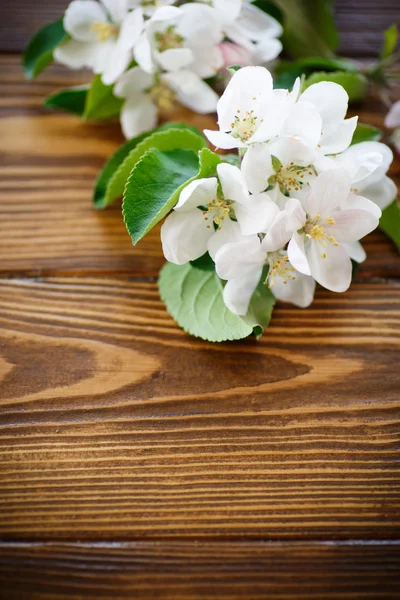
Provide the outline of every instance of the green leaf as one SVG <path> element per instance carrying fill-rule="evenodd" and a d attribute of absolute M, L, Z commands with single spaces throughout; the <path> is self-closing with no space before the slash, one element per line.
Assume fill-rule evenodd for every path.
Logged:
<path fill-rule="evenodd" d="M 181 190 L 198 172 L 198 156 L 191 150 L 175 150 L 168 152 L 164 152 L 154 149 L 148 151 L 142 158 L 133 170 L 129 178 L 125 189 L 123 207 L 123 214 L 125 223 L 134 243 L 135 244 L 155 226 L 169 211 L 177 201 Z"/>
<path fill-rule="evenodd" d="M 400 204 L 396 198 L 393 203 L 383 210 L 379 225 L 382 230 L 395 244 L 400 253 Z"/>
<path fill-rule="evenodd" d="M 224 162 L 230 164 L 237 167 L 240 167 L 241 161 L 239 155 L 234 153 L 230 153 L 222 155 L 220 157 L 223 163 Z"/>
<path fill-rule="evenodd" d="M 30 40 L 24 52 L 22 61 L 25 75 L 28 79 L 33 79 L 51 63 L 53 62 L 53 50 L 68 38 L 63 25 L 63 18 L 58 19 L 58 20 L 48 24 L 38 31 Z"/>
<path fill-rule="evenodd" d="M 101 79 L 101 75 L 96 75 L 93 80 L 89 90 L 88 90 L 83 118 L 89 120 L 105 120 L 117 117 L 119 114 L 123 104 L 123 100 L 114 96 L 113 93 L 113 85 L 106 86 Z"/>
<path fill-rule="evenodd" d="M 214 271 L 207 271 L 194 267 L 190 263 L 180 266 L 168 262 L 160 271 L 159 285 L 160 295 L 172 317 L 186 332 L 211 342 L 218 342 L 247 338 L 255 328 L 257 333 L 263 330 L 269 323 L 275 300 L 268 287 L 260 283 L 252 298 L 248 314 L 243 318 L 232 313 L 225 305 L 223 299 L 223 289 L 224 285 Z"/>
<path fill-rule="evenodd" d="M 384 60 L 390 57 L 393 53 L 395 51 L 398 40 L 398 29 L 396 24 L 394 24 L 384 31 L 384 39 L 381 50 L 380 55 L 380 59 Z"/>
<path fill-rule="evenodd" d="M 353 135 L 352 139 L 351 144 L 352 145 L 366 141 L 380 141 L 382 134 L 378 128 L 360 123 L 358 123 Z"/>
<path fill-rule="evenodd" d="M 295 80 L 303 75 L 308 76 L 317 71 L 331 72 L 333 71 L 360 72 L 355 64 L 349 60 L 344 59 L 313 57 L 309 57 L 293 61 L 279 61 L 274 68 L 274 88 L 292 89 Z"/>
<path fill-rule="evenodd" d="M 279 8 L 283 16 L 283 25 L 284 29 L 283 42 L 285 50 L 294 58 L 310 56 L 318 56 L 326 58 L 332 58 L 339 42 L 339 37 L 335 25 L 331 3 L 326 0 L 274 0 L 274 4 Z"/>
<path fill-rule="evenodd" d="M 202 270 L 209 271 L 215 271 L 215 264 L 208 252 L 207 251 L 204 255 L 197 259 L 193 261 L 190 261 L 190 264 L 194 267 Z"/>
<path fill-rule="evenodd" d="M 83 112 L 84 112 L 86 99 L 89 86 L 84 85 L 75 87 L 68 88 L 55 93 L 48 97 L 44 102 L 44 106 L 56 109 L 64 110 L 82 116 Z"/>
<path fill-rule="evenodd" d="M 304 82 L 304 90 L 316 83 L 323 81 L 333 82 L 341 85 L 345 89 L 349 96 L 349 102 L 357 102 L 363 100 L 367 94 L 368 86 L 368 80 L 362 73 L 337 71 L 329 73 L 323 72 L 316 72 L 310 75 Z"/>
<path fill-rule="evenodd" d="M 169 151 L 181 148 L 193 150 L 197 152 L 206 145 L 205 138 L 198 130 L 177 124 L 172 124 L 168 127 L 162 127 L 150 133 L 136 143 L 124 157 L 122 161 L 110 179 L 108 183 L 104 202 L 104 206 L 108 206 L 117 198 L 122 196 L 128 178 L 132 170 L 137 163 L 147 151 L 154 148 L 163 151 Z"/>

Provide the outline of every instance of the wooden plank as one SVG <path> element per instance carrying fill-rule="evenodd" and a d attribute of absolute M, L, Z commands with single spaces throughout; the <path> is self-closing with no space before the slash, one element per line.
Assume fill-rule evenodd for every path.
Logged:
<path fill-rule="evenodd" d="M 1 546 L 0 597 L 8 600 L 49 599 L 85 600 L 135 598 L 146 600 L 157 598 L 165 600 L 195 600 L 215 598 L 231 600 L 249 600 L 284 599 L 288 600 L 357 599 L 385 600 L 399 597 L 400 546 L 386 542 L 369 545 L 354 541 L 349 544 L 331 543 L 280 543 L 240 541 L 193 543 L 177 542 L 94 544 L 25 544 Z"/>
<path fill-rule="evenodd" d="M 0 273 L 4 275 L 37 276 L 84 273 L 93 274 L 120 274 L 156 277 L 163 262 L 158 227 L 134 249 L 121 218 L 120 204 L 104 212 L 97 212 L 92 208 L 91 197 L 95 179 L 102 165 L 122 140 L 118 124 L 84 124 L 76 117 L 40 109 L 43 98 L 59 87 L 83 82 L 82 75 L 71 74 L 65 79 L 65 70 L 59 67 L 51 69 L 33 83 L 24 82 L 17 58 L 3 56 L 0 60 L 3 76 L 0 88 L 2 99 L 0 106 L 0 134 L 2 141 L 0 172 Z M 369 259 L 361 268 L 358 278 L 382 277 L 391 278 L 400 276 L 400 262 L 394 246 L 378 231 L 365 241 Z M 372 98 L 360 111 L 360 121 L 382 126 L 382 107 L 376 98 Z M 175 119 L 194 123 L 201 129 L 208 127 L 215 128 L 215 116 L 202 117 L 183 110 L 174 114 Z M 400 160 L 396 161 L 390 173 L 400 183 Z"/>
<path fill-rule="evenodd" d="M 155 284 L 113 278 L 0 281 L 1 360 L 0 409 L 1 437 L 0 533 L 2 540 L 123 540 L 181 538 L 300 540 L 399 540 L 399 411 L 400 284 L 356 284 L 346 295 L 334 296 L 320 289 L 314 305 L 306 311 L 279 305 L 269 330 L 260 343 L 251 339 L 235 344 L 209 344 L 189 337 L 176 327 L 159 300 Z"/>
<path fill-rule="evenodd" d="M 382 32 L 393 23 L 400 22 L 400 9 L 398 0 L 382 0 L 378 3 L 374 0 L 335 0 L 334 7 L 337 25 L 341 36 L 341 43 L 340 50 L 343 55 L 377 57 L 382 40 Z M 23 49 L 30 37 L 41 27 L 47 23 L 60 17 L 68 4 L 68 0 L 53 0 L 49 2 L 45 0 L 16 0 L 12 3 L 6 2 L 0 3 L 0 22 L 8 25 L 0 30 L 0 51 L 19 52 Z"/>

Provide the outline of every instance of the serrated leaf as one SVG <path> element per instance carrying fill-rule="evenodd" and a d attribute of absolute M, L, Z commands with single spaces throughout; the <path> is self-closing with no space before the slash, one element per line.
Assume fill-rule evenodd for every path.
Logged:
<path fill-rule="evenodd" d="M 259 334 L 269 323 L 275 300 L 268 288 L 261 283 L 255 292 L 251 301 L 248 315 L 243 318 L 232 313 L 225 305 L 223 299 L 223 283 L 214 271 L 207 271 L 196 268 L 189 263 L 185 265 L 179 266 L 168 262 L 160 271 L 159 285 L 160 295 L 168 311 L 175 320 L 186 332 L 211 342 L 219 342 L 246 338 L 256 329 Z"/>
<path fill-rule="evenodd" d="M 353 135 L 352 139 L 351 144 L 352 145 L 366 141 L 380 141 L 382 134 L 378 128 L 360 123 L 358 123 Z"/>
<path fill-rule="evenodd" d="M 221 162 L 220 157 L 204 147 L 197 156 L 190 150 L 176 150 L 164 153 L 156 149 L 148 151 L 134 168 L 129 178 L 125 189 L 123 207 L 123 214 L 125 223 L 134 243 L 135 244 L 155 226 L 175 205 L 183 188 L 195 179 L 209 177 L 215 174 L 217 165 Z"/>
<path fill-rule="evenodd" d="M 111 204 L 114 200 L 122 195 L 129 176 L 133 168 L 145 153 L 149 150 L 154 148 L 163 151 L 170 151 L 181 148 L 197 151 L 206 146 L 206 141 L 200 132 L 188 127 L 174 127 L 172 124 L 171 127 L 159 128 L 141 140 L 127 153 L 109 181 L 106 192 L 104 206 Z"/>
<path fill-rule="evenodd" d="M 400 253 L 400 206 L 399 202 L 396 198 L 393 203 L 383 210 L 379 225 L 380 229 L 394 242 Z"/>
<path fill-rule="evenodd" d="M 394 24 L 384 31 L 384 38 L 381 50 L 380 55 L 381 60 L 384 60 L 392 55 L 396 47 L 398 40 L 398 29 L 396 24 Z"/>
<path fill-rule="evenodd" d="M 114 96 L 113 93 L 113 85 L 105 85 L 101 79 L 101 75 L 96 75 L 93 79 L 87 94 L 85 108 L 83 118 L 89 120 L 105 120 L 119 116 L 123 104 L 123 100 Z"/>
<path fill-rule="evenodd" d="M 284 31 L 283 40 L 283 45 L 286 51 L 294 58 L 310 56 L 318 56 L 326 58 L 333 58 L 333 52 L 338 46 L 339 38 L 335 24 L 331 3 L 326 0 L 274 0 L 274 4 L 279 8 L 282 14 Z"/>
<path fill-rule="evenodd" d="M 45 69 L 53 60 L 53 50 L 68 38 L 63 25 L 63 19 L 61 18 L 48 24 L 38 31 L 30 40 L 24 52 L 22 61 L 25 75 L 28 79 L 32 79 Z"/>
<path fill-rule="evenodd" d="M 316 83 L 323 81 L 333 82 L 342 86 L 348 94 L 349 98 L 349 102 L 356 102 L 364 99 L 368 90 L 368 80 L 362 73 L 337 71 L 339 72 L 316 72 L 307 77 L 304 83 L 304 90 Z"/>
<path fill-rule="evenodd" d="M 82 85 L 61 90 L 48 97 L 44 102 L 44 106 L 54 109 L 59 109 L 76 114 L 80 116 L 84 113 L 86 98 L 89 86 L 85 85 Z"/>

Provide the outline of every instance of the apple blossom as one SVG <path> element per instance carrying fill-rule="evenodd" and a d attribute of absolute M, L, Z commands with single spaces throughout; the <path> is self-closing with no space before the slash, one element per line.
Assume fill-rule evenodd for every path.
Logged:
<path fill-rule="evenodd" d="M 91 69 L 97 74 L 102 74 L 102 80 L 107 85 L 115 82 L 118 78 L 125 71 L 132 59 L 132 51 L 142 31 L 144 23 L 141 8 L 130 12 L 128 10 L 127 0 L 103 0 L 99 2 L 92 0 L 73 0 L 67 9 L 64 18 L 64 28 L 71 38 L 54 50 L 55 60 L 73 69 L 87 67 Z"/>
<path fill-rule="evenodd" d="M 243 235 L 250 235 L 267 230 L 279 210 L 266 194 L 250 195 L 240 169 L 225 162 L 217 166 L 217 177 L 196 180 L 191 183 L 181 192 L 179 200 L 172 214 L 168 216 L 162 227 L 161 234 L 164 254 L 167 260 L 176 264 L 182 264 L 197 259 L 207 251 L 213 256 L 220 245 L 239 232 Z"/>
<path fill-rule="evenodd" d="M 121 122 L 123 133 L 127 138 L 131 138 L 156 126 L 159 111 L 170 111 L 179 103 L 186 106 L 200 113 L 209 113 L 215 110 L 218 98 L 217 94 L 201 79 L 193 72 L 182 70 L 177 72 L 149 74 L 138 67 L 134 67 L 125 73 L 116 84 L 114 90 L 115 95 L 125 100 L 121 112 Z"/>
<path fill-rule="evenodd" d="M 394 133 L 392 135 L 392 140 L 398 154 L 400 155 L 400 99 L 391 106 L 391 107 L 385 118 L 385 122 L 384 123 L 387 128 L 394 129 Z"/>

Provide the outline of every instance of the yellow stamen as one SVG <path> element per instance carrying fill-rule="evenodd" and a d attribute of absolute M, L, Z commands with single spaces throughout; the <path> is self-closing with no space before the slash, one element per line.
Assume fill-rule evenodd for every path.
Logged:
<path fill-rule="evenodd" d="M 91 29 L 96 35 L 98 42 L 106 42 L 109 38 L 117 36 L 119 31 L 119 27 L 113 24 L 99 21 L 100 22 L 95 22 L 91 25 Z"/>

